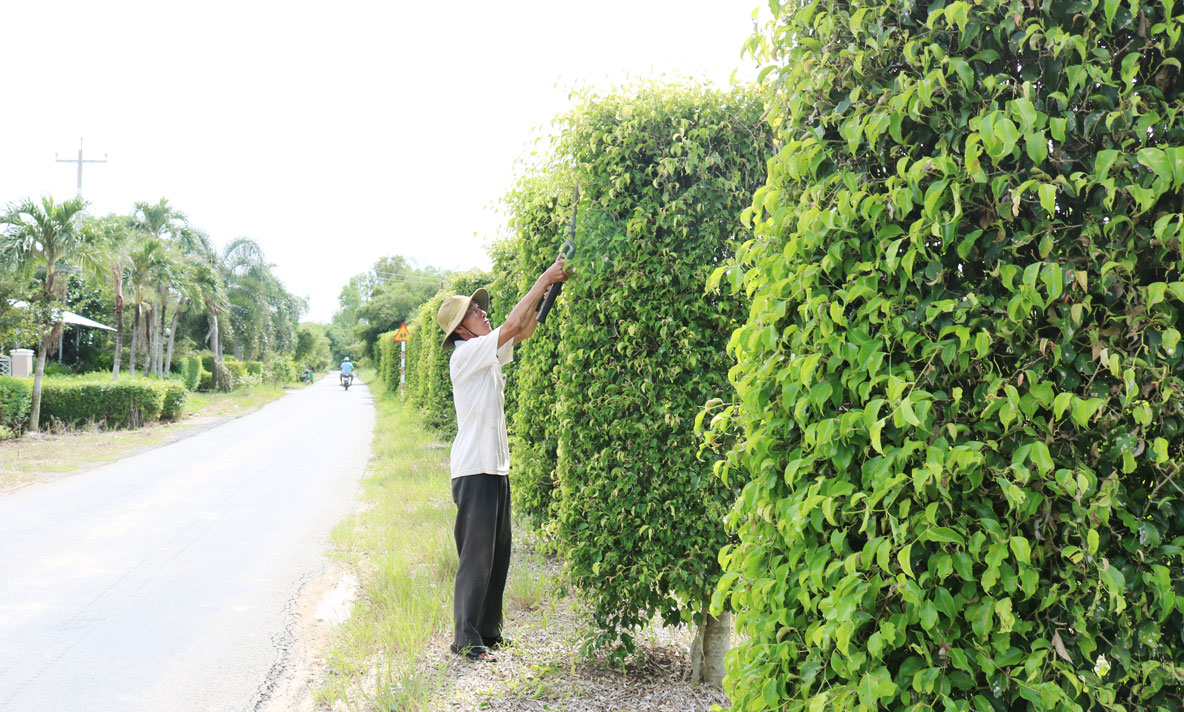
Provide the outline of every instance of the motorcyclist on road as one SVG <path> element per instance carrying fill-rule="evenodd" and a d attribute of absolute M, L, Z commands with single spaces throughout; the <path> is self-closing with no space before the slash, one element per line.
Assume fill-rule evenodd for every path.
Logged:
<path fill-rule="evenodd" d="M 354 366 L 350 361 L 349 357 L 347 355 L 344 359 L 340 367 L 341 376 L 341 382 L 344 384 L 346 378 L 349 378 L 352 384 Z"/>

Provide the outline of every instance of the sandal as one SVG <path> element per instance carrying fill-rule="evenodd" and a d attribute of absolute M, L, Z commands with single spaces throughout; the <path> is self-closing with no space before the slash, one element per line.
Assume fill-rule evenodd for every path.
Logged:
<path fill-rule="evenodd" d="M 490 662 L 496 662 L 496 658 L 492 655 L 487 647 L 481 646 L 468 646 L 458 649 L 454 642 L 450 647 L 451 652 L 458 655 L 462 655 L 469 660 L 473 661 Z"/>

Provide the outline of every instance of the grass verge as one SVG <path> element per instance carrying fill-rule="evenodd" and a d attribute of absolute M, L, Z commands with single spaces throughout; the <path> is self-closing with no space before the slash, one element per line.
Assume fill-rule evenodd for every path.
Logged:
<path fill-rule="evenodd" d="M 411 712 L 429 709 L 444 679 L 441 667 L 421 664 L 427 659 L 426 641 L 451 627 L 451 603 L 456 554 L 452 540 L 453 508 L 450 495 L 446 448 L 421 426 L 417 415 L 391 394 L 374 389 L 377 417 L 369 467 L 361 486 L 362 510 L 339 524 L 333 532 L 336 556 L 357 571 L 361 593 L 350 618 L 342 627 L 325 659 L 328 666 L 323 687 L 316 692 L 317 704 L 356 710 L 378 709 Z M 362 372 L 364 381 L 374 383 L 373 373 Z"/>
<path fill-rule="evenodd" d="M 0 441 L 0 494 L 29 485 L 54 479 L 70 473 L 87 470 L 175 440 L 192 427 L 221 418 L 244 415 L 282 396 L 286 391 L 283 386 L 262 385 L 229 393 L 191 393 L 186 402 L 181 420 L 168 423 L 153 423 L 138 429 L 122 430 L 104 430 L 95 425 L 82 426 L 26 435 L 17 439 Z"/>

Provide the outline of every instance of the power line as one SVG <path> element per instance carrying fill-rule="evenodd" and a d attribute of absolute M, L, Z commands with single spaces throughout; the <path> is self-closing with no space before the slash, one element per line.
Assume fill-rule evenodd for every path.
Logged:
<path fill-rule="evenodd" d="M 84 163 L 107 163 L 106 153 L 103 159 L 84 159 L 83 156 L 82 138 L 80 138 L 80 146 L 77 159 L 61 159 L 57 158 L 57 153 L 55 153 L 55 161 L 63 163 L 77 163 L 77 193 L 80 198 L 82 194 L 82 175 Z"/>

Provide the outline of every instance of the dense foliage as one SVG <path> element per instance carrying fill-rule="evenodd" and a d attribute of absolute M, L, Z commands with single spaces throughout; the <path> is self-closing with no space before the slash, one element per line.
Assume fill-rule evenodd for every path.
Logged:
<path fill-rule="evenodd" d="M 514 511 L 540 524 L 550 520 L 558 486 L 556 468 L 560 426 L 557 414 L 558 348 L 562 333 L 564 299 L 554 306 L 554 316 L 528 340 L 516 347 L 515 365 L 507 370 L 506 411 L 513 471 Z M 551 168 L 521 179 L 505 200 L 513 237 L 495 244 L 492 249 L 494 281 L 490 285 L 492 323 L 500 324 L 537 278 L 553 261 L 560 245 L 566 239 L 571 214 L 574 182 L 568 169 Z"/>
<path fill-rule="evenodd" d="M 730 658 L 728 687 L 736 710 L 1179 710 L 1184 708 L 1184 493 L 1179 482 L 1184 284 L 1180 229 L 1184 224 L 1183 7 L 1171 2 L 985 0 L 943 3 L 827 0 L 770 4 L 774 18 L 748 45 L 767 65 L 781 149 L 750 211 L 758 236 L 725 273 L 752 303 L 748 322 L 733 334 L 735 410 L 744 434 L 720 470 L 744 490 L 729 520 L 740 542 L 724 551 L 721 592 L 736 608 L 745 640 Z"/>
<path fill-rule="evenodd" d="M 97 375 L 85 377 L 46 378 L 43 383 L 41 421 L 43 425 L 56 420 L 66 424 L 103 423 L 109 428 L 138 427 L 153 420 L 176 417 L 184 401 L 185 385 L 178 381 L 165 381 L 142 377 L 126 377 L 114 381 L 108 376 Z M 170 398 L 170 411 L 165 413 L 166 396 Z"/>
<path fill-rule="evenodd" d="M 339 308 L 325 331 L 337 362 L 348 355 L 355 361 L 365 358 L 380 359 L 375 347 L 379 342 L 379 336 L 410 320 L 417 309 L 446 285 L 450 273 L 433 267 L 419 267 L 404 256 L 383 256 L 369 270 L 352 278 L 339 294 Z"/>
<path fill-rule="evenodd" d="M 3 433 L 12 434 L 17 434 L 22 430 L 31 406 L 32 389 L 30 384 L 24 380 L 6 376 L 0 376 L 0 438 L 5 437 Z"/>
<path fill-rule="evenodd" d="M 730 255 L 742 230 L 738 216 L 765 177 L 765 162 L 772 149 L 759 100 L 752 94 L 653 83 L 605 96 L 586 95 L 562 121 L 556 152 L 574 165 L 582 197 L 577 275 L 564 290 L 564 311 L 553 328 L 561 329 L 558 388 L 558 530 L 569 576 L 586 594 L 603 637 L 632 645 L 629 631 L 658 614 L 671 622 L 700 615 L 720 573 L 716 555 L 725 541 L 721 520 L 735 493 L 711 473 L 710 463 L 700 459 L 692 425 L 700 406 L 727 384 L 726 336 L 740 320 L 738 310 L 703 291 L 713 266 Z"/>

